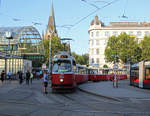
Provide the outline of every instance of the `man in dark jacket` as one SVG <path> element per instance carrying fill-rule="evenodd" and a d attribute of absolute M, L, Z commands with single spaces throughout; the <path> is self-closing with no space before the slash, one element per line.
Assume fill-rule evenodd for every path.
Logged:
<path fill-rule="evenodd" d="M 29 85 L 30 73 L 31 72 L 27 71 L 26 76 L 26 84 Z"/>
<path fill-rule="evenodd" d="M 22 84 L 23 80 L 23 74 L 20 70 L 19 72 L 19 83 Z"/>
<path fill-rule="evenodd" d="M 5 73 L 4 69 L 1 73 L 1 78 L 2 84 L 5 78 Z"/>

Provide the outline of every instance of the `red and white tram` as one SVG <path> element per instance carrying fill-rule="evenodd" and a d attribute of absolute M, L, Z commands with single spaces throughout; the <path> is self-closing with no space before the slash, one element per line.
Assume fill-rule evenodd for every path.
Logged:
<path fill-rule="evenodd" d="M 52 73 L 51 84 L 52 84 L 51 86 L 53 91 L 57 89 L 74 89 L 76 86 L 75 75 L 74 73 L 76 69 L 76 65 L 74 57 L 72 57 L 69 53 L 65 52 L 59 52 L 54 56 L 53 60 L 53 64 Z"/>

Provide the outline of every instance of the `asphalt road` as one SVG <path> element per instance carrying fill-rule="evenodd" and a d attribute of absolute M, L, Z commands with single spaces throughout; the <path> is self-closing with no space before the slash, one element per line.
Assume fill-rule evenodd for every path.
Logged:
<path fill-rule="evenodd" d="M 100 96 L 96 96 L 89 93 L 86 93 L 78 89 L 74 92 L 73 93 L 67 92 L 68 93 L 63 92 L 59 93 L 53 93 L 51 92 L 51 88 L 48 89 L 49 93 L 45 95 L 42 91 L 42 81 L 40 80 L 34 80 L 32 85 L 27 86 L 24 82 L 22 85 L 19 85 L 17 81 L 7 82 L 3 83 L 5 84 L 0 83 L 0 116 L 78 116 L 130 116 L 150 116 L 150 109 L 149 111 L 150 103 L 150 99 L 145 99 L 123 98 L 119 98 L 119 101 L 118 101 Z"/>

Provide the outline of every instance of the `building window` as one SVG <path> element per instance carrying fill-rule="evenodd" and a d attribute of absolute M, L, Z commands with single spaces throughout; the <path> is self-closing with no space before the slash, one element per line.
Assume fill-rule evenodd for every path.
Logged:
<path fill-rule="evenodd" d="M 105 36 L 109 36 L 110 34 L 107 30 L 105 33 Z"/>
<path fill-rule="evenodd" d="M 92 63 L 94 63 L 94 58 L 92 58 Z"/>
<path fill-rule="evenodd" d="M 107 44 L 107 40 L 104 40 L 104 45 L 106 45 Z"/>
<path fill-rule="evenodd" d="M 99 64 L 99 58 L 96 59 L 96 64 Z"/>
<path fill-rule="evenodd" d="M 94 49 L 92 49 L 91 52 L 92 56 L 94 53 Z"/>
<path fill-rule="evenodd" d="M 99 32 L 97 30 L 96 35 L 96 37 L 99 37 Z"/>
<path fill-rule="evenodd" d="M 94 44 L 94 40 L 90 41 L 92 42 L 92 47 Z"/>
<path fill-rule="evenodd" d="M 141 31 L 138 31 L 137 33 L 137 37 L 141 36 Z"/>
<path fill-rule="evenodd" d="M 99 55 L 99 49 L 96 49 L 96 54 Z"/>
<path fill-rule="evenodd" d="M 99 40 L 96 40 L 96 45 L 99 45 Z"/>
<path fill-rule="evenodd" d="M 94 37 L 94 32 L 91 32 L 91 37 Z"/>
<path fill-rule="evenodd" d="M 150 34 L 148 31 L 145 31 L 145 36 L 149 36 Z"/>
<path fill-rule="evenodd" d="M 131 31 L 130 30 L 129 35 L 133 35 L 133 32 Z"/>
<path fill-rule="evenodd" d="M 115 30 L 113 33 L 114 36 L 117 36 L 118 34 Z"/>

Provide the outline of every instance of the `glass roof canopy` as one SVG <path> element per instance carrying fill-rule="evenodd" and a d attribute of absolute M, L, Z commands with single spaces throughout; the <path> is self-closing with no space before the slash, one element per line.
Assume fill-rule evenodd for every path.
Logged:
<path fill-rule="evenodd" d="M 22 27 L 1 27 L 0 30 L 0 51 L 5 51 L 10 52 L 11 50 L 11 53 L 15 53 L 17 56 L 17 54 L 24 55 L 44 55 L 44 47 L 42 41 L 42 39 L 37 29 L 32 26 L 26 26 Z M 9 41 L 5 36 L 5 32 L 8 32 L 6 31 L 11 31 L 13 35 L 13 38 L 14 39 L 10 40 L 10 47 L 9 45 Z"/>

